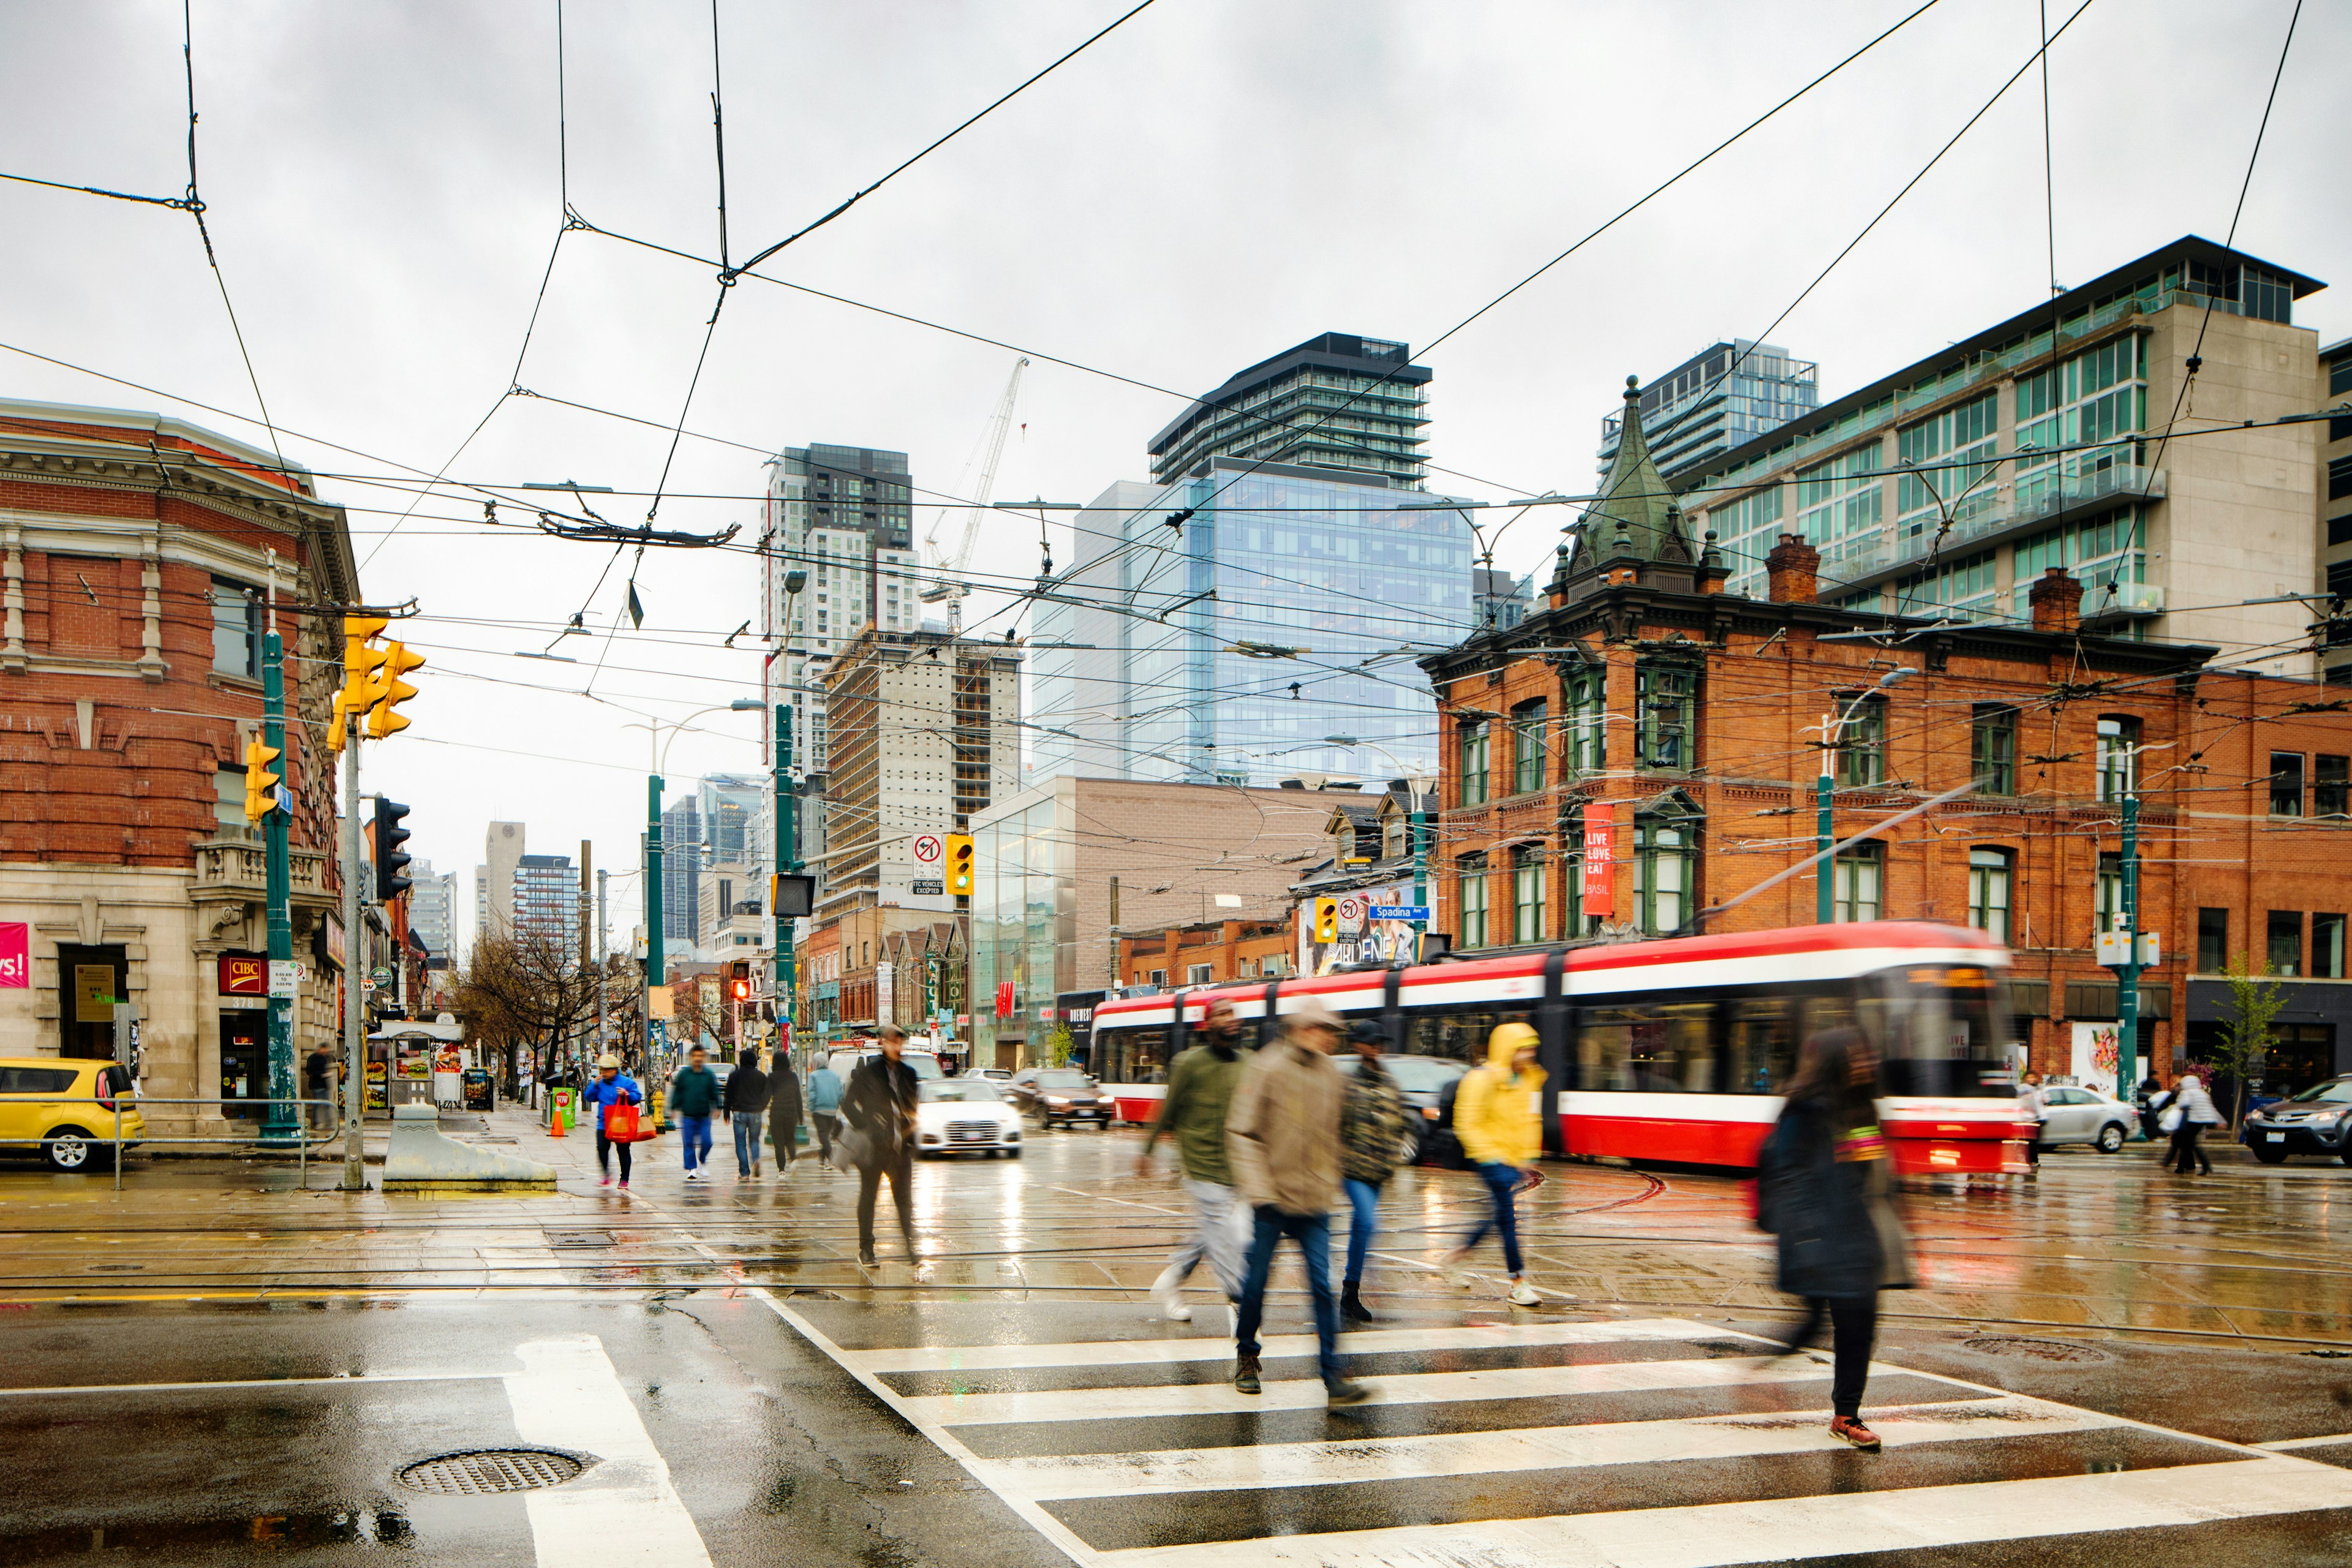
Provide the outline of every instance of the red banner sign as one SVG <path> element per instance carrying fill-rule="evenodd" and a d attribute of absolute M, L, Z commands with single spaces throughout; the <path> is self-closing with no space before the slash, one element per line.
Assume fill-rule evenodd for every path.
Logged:
<path fill-rule="evenodd" d="M 1606 917 L 1613 915 L 1613 815 L 1612 805 L 1606 803 L 1589 803 L 1585 808 L 1581 901 L 1583 914 Z"/>
<path fill-rule="evenodd" d="M 29 928 L 26 922 L 0 922 L 0 988 L 29 988 Z"/>
<path fill-rule="evenodd" d="M 268 961 L 260 955 L 222 954 L 218 961 L 218 993 L 223 995 L 268 996 Z"/>
<path fill-rule="evenodd" d="M 1014 985 L 1013 982 L 1000 982 L 996 990 L 996 1016 L 1001 1019 L 1007 1019 L 1013 1016 L 1016 1012 Z"/>

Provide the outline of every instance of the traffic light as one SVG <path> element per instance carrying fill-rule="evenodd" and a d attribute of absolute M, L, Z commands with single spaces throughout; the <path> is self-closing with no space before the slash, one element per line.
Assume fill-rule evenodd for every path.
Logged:
<path fill-rule="evenodd" d="M 404 874 L 413 858 L 400 848 L 411 837 L 410 831 L 401 825 L 412 809 L 381 795 L 375 799 L 373 840 L 376 869 L 376 900 L 387 904 L 412 887 L 413 879 Z"/>
<path fill-rule="evenodd" d="M 1314 925 L 1315 941 L 1324 943 L 1336 942 L 1339 935 L 1339 900 L 1334 897 L 1317 898 L 1315 904 Z"/>
<path fill-rule="evenodd" d="M 972 892 L 974 884 L 973 867 L 974 852 L 972 837 L 952 834 L 944 837 L 947 891 L 954 895 L 968 895 Z"/>
<path fill-rule="evenodd" d="M 748 961 L 735 961 L 729 964 L 728 994 L 730 1001 L 740 1004 L 750 1001 L 751 987 L 749 974 L 750 967 Z"/>
<path fill-rule="evenodd" d="M 344 621 L 346 680 L 333 699 L 331 727 L 328 737 L 329 750 L 340 752 L 344 743 L 348 717 L 366 714 L 382 695 L 377 682 L 386 650 L 373 644 L 390 623 L 382 616 L 345 616 Z"/>
<path fill-rule="evenodd" d="M 249 822 L 257 823 L 278 806 L 275 793 L 282 775 L 268 770 L 281 755 L 280 749 L 266 745 L 257 732 L 248 742 L 245 752 L 246 777 L 245 813 Z"/>
<path fill-rule="evenodd" d="M 367 713 L 367 733 L 371 738 L 383 739 L 408 727 L 412 721 L 396 710 L 399 704 L 416 695 L 416 689 L 403 678 L 426 662 L 423 656 L 407 649 L 403 643 L 393 642 L 383 650 L 378 674 L 372 686 L 376 700 Z"/>

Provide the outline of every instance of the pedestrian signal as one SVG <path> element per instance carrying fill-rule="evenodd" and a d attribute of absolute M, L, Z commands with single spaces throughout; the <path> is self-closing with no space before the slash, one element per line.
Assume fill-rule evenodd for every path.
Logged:
<path fill-rule="evenodd" d="M 411 721 L 396 708 L 416 694 L 416 689 L 402 678 L 426 663 L 423 656 L 407 649 L 403 643 L 393 642 L 383 651 L 378 675 L 372 688 L 377 699 L 367 713 L 367 732 L 371 738 L 382 739 L 408 727 Z"/>
<path fill-rule="evenodd" d="M 1327 943 L 1337 942 L 1339 935 L 1339 900 L 1335 898 L 1318 898 L 1315 902 L 1314 921 L 1315 941 Z"/>
<path fill-rule="evenodd" d="M 257 734 L 248 743 L 245 751 L 246 782 L 245 813 L 249 822 L 258 823 L 277 806 L 276 789 L 282 776 L 268 770 L 281 755 L 281 749 L 267 745 Z"/>
<path fill-rule="evenodd" d="M 971 895 L 974 885 L 974 849 L 972 837 L 968 835 L 948 835 L 944 838 L 947 891 L 955 895 Z"/>
<path fill-rule="evenodd" d="M 751 994 L 751 982 L 745 978 L 737 978 L 730 981 L 730 999 L 739 1003 L 749 1000 Z"/>

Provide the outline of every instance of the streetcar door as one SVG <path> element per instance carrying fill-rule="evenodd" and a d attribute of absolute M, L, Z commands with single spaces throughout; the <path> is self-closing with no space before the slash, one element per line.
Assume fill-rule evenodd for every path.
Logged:
<path fill-rule="evenodd" d="M 1570 1006 L 1563 994 L 1566 952 L 1559 949 L 1547 955 L 1543 974 L 1543 999 L 1537 1011 L 1535 1024 L 1538 1036 L 1538 1065 L 1546 1075 L 1541 1095 L 1541 1125 L 1545 1152 L 1557 1156 L 1566 1153 L 1564 1124 L 1559 1100 L 1567 1084 L 1570 1068 Z"/>

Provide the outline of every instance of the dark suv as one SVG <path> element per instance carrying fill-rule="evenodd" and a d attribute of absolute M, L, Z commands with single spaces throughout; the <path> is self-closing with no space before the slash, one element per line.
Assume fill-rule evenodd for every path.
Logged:
<path fill-rule="evenodd" d="M 2243 1138 L 2258 1160 L 2266 1164 L 2279 1164 L 2291 1154 L 2314 1154 L 2336 1157 L 2352 1165 L 2352 1074 L 2326 1080 L 2292 1097 L 2248 1113 Z"/>
<path fill-rule="evenodd" d="M 1090 1076 L 1076 1068 L 1040 1068 L 1030 1081 L 1016 1088 L 1025 1089 L 1026 1108 L 1037 1116 L 1044 1129 L 1059 1123 L 1069 1127 L 1087 1121 L 1107 1131 L 1114 1120 L 1117 1106 Z"/>

